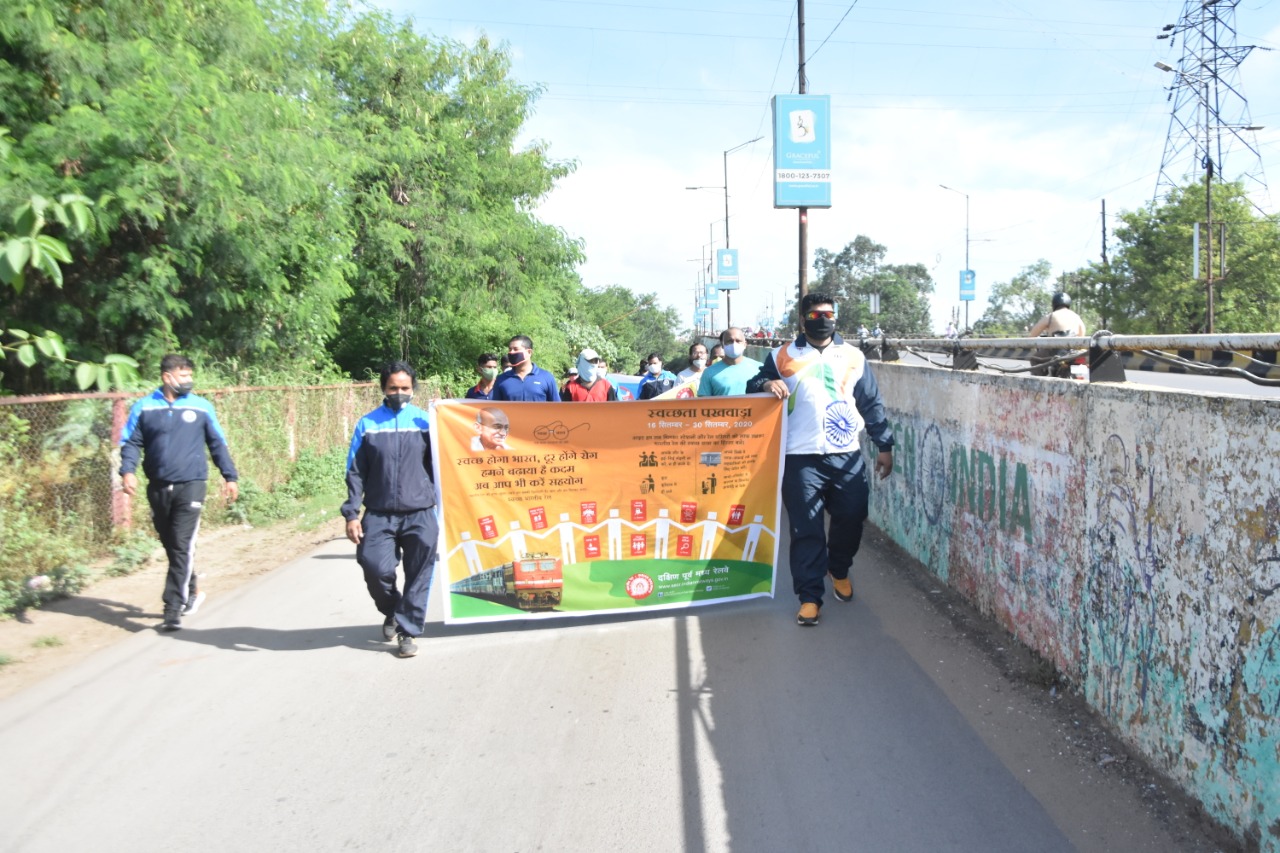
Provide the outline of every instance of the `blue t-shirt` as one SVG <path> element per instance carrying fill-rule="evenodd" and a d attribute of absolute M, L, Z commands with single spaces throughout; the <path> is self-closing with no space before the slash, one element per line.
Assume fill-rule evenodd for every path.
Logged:
<path fill-rule="evenodd" d="M 501 374 L 496 381 L 492 393 L 492 401 L 527 401 L 531 402 L 548 401 L 561 402 L 557 381 L 551 373 L 534 365 L 529 374 L 523 378 L 516 374 L 514 370 L 509 370 Z"/>
<path fill-rule="evenodd" d="M 723 359 L 705 370 L 698 388 L 698 397 L 714 396 L 728 396 L 746 394 L 746 383 L 758 373 L 762 366 L 760 362 L 744 357 L 738 364 L 730 364 Z"/>

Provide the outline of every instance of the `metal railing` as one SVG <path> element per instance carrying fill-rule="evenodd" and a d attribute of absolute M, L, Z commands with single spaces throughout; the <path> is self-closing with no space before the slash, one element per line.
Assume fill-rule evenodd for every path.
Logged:
<path fill-rule="evenodd" d="M 1123 370 L 1153 370 L 1210 376 L 1232 376 L 1265 386 L 1280 386 L 1280 371 L 1275 354 L 1280 350 L 1280 334 L 1119 335 L 1102 329 L 1088 337 L 986 338 L 967 337 L 955 338 L 846 338 L 857 343 L 870 355 L 885 361 L 897 361 L 899 351 L 911 352 L 938 366 L 970 370 L 981 367 L 1012 375 L 1087 357 L 1093 381 L 1124 381 Z M 1031 366 L 1010 367 L 983 362 L 978 358 L 1027 360 L 1042 350 L 1056 354 Z M 761 339 L 761 345 L 777 346 L 791 339 Z M 950 356 L 950 364 L 933 361 L 929 354 Z"/>

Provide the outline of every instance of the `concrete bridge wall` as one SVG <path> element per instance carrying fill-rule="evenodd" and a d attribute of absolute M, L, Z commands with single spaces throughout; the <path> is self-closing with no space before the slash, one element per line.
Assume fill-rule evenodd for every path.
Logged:
<path fill-rule="evenodd" d="M 898 438 L 895 476 L 873 486 L 872 520 L 905 549 L 1076 682 L 1089 702 L 1134 746 L 1204 803 L 1207 810 L 1266 849 L 1280 849 L 1280 401 L 1222 398 L 1147 388 L 976 374 L 877 362 L 875 368 Z"/>

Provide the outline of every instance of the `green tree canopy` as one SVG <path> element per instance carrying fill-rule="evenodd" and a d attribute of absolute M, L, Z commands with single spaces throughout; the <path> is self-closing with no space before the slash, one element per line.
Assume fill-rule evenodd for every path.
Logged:
<path fill-rule="evenodd" d="M 515 141 L 539 91 L 511 80 L 508 53 L 481 39 L 471 46 L 419 34 L 388 16 L 322 0 L 228 0 L 199 4 L 82 0 L 71 5 L 0 1 L 0 125 L 13 129 L 13 154 L 0 176 L 0 210 L 15 210 L 31 198 L 85 197 L 93 203 L 93 226 L 81 233 L 51 220 L 45 236 L 66 246 L 69 258 L 55 269 L 30 268 L 20 288 L 0 289 L 1 329 L 59 333 L 72 357 L 94 359 L 106 353 L 131 353 L 148 366 L 170 349 L 239 369 L 322 371 L 335 363 L 359 377 L 391 357 L 410 358 L 425 375 L 466 376 L 480 351 L 501 351 L 514 333 L 534 337 L 538 359 L 554 369 L 568 364 L 575 348 L 593 340 L 614 343 L 614 358 L 671 345 L 675 316 L 630 293 L 620 306 L 579 281 L 580 243 L 534 216 L 535 206 L 574 165 L 550 160 L 542 143 L 517 148 Z M 52 371 L 23 379 L 30 391 L 71 382 Z M 622 327 L 607 325 L 617 314 L 634 313 Z"/>
<path fill-rule="evenodd" d="M 1008 282 L 1000 282 L 993 285 L 985 313 L 972 325 L 976 334 L 1000 337 L 1020 337 L 1051 308 L 1052 295 L 1057 288 L 1052 278 L 1052 268 L 1049 261 L 1042 259 L 1023 269 Z"/>
<path fill-rule="evenodd" d="M 878 323 L 886 332 L 895 336 L 930 335 L 929 297 L 934 291 L 934 283 L 923 264 L 882 264 L 888 248 L 860 234 L 837 254 L 821 248 L 815 251 L 814 265 L 817 276 L 809 291 L 830 293 L 837 301 L 840 313 L 838 328 L 845 333 L 853 333 L 863 322 L 871 329 Z M 880 294 L 880 315 L 870 314 L 869 294 Z"/>
<path fill-rule="evenodd" d="M 1089 303 L 1096 309 L 1101 325 L 1115 332 L 1133 334 L 1185 334 L 1207 332 L 1207 293 L 1204 275 L 1209 241 L 1205 230 L 1206 201 L 1204 184 L 1194 183 L 1173 192 L 1164 203 L 1121 213 L 1115 235 L 1118 245 L 1110 264 L 1094 263 L 1075 274 Z M 1215 298 L 1215 332 L 1260 333 L 1280 330 L 1280 218 L 1259 214 L 1248 199 L 1240 182 L 1211 184 L 1213 215 L 1213 270 Z M 1193 262 L 1193 233 L 1200 222 L 1200 257 Z"/>

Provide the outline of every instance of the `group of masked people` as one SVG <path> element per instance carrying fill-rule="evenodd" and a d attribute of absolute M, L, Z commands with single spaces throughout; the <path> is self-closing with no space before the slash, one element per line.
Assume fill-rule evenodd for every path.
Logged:
<path fill-rule="evenodd" d="M 746 338 L 741 328 L 726 329 L 719 338 L 724 355 L 717 360 L 701 343 L 690 346 L 690 367 L 679 376 L 665 372 L 660 354 L 648 355 L 640 399 L 648 399 L 696 376 L 700 397 L 764 392 L 789 401 L 782 498 L 790 520 L 790 565 L 794 590 L 801 603 L 795 620 L 802 626 L 817 626 L 828 581 L 836 601 L 853 600 L 850 571 L 868 512 L 869 484 L 859 440 L 865 433 L 876 448 L 874 470 L 881 479 L 892 473 L 894 441 L 876 380 L 858 344 L 846 342 L 836 331 L 837 308 L 832 297 L 811 292 L 801 301 L 802 334 L 771 351 L 762 363 L 746 357 Z M 383 402 L 357 422 L 346 458 L 347 499 L 340 509 L 371 599 L 382 617 L 381 634 L 401 657 L 413 657 L 425 626 L 428 593 L 437 556 L 438 524 L 428 413 L 413 403 L 418 384 L 415 370 L 405 361 L 392 361 L 379 373 Z M 121 474 L 126 492 L 137 490 L 135 470 L 142 457 L 155 526 L 169 556 L 162 629 L 177 631 L 199 597 L 191 560 L 207 474 L 205 444 L 225 480 L 224 493 L 234 501 L 238 476 L 211 403 L 193 394 L 193 364 L 183 356 L 166 356 L 161 365 L 162 388 L 135 404 L 123 434 Z M 498 401 L 616 401 L 604 360 L 590 348 L 579 353 L 576 375 L 562 385 L 533 360 L 533 341 L 521 334 L 509 340 L 506 367 L 493 354 L 482 355 L 477 364 L 480 380 L 465 397 Z M 402 566 L 403 584 L 397 585 L 397 568 Z"/>

